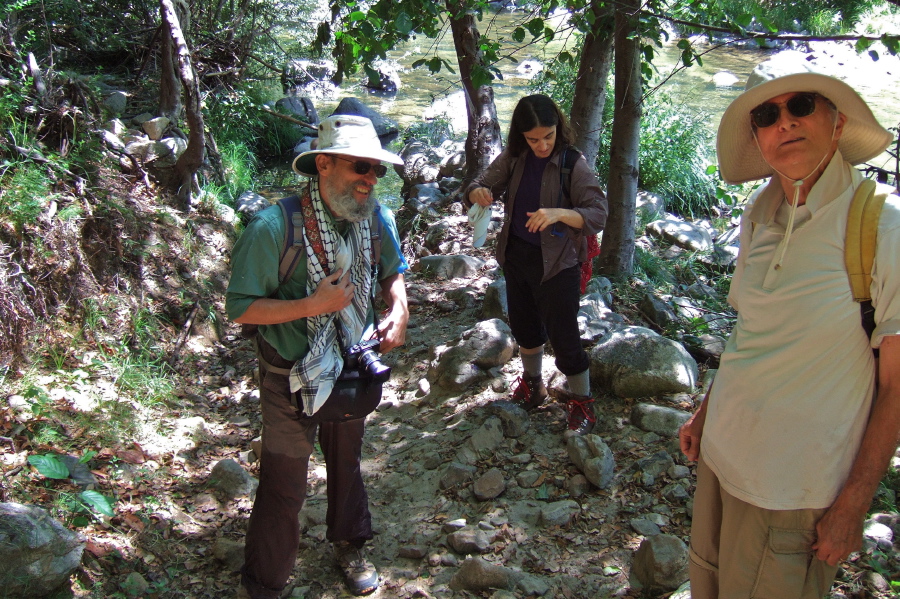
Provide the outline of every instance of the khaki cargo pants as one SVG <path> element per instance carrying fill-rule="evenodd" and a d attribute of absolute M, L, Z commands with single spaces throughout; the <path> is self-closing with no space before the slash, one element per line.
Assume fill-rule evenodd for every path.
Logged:
<path fill-rule="evenodd" d="M 723 490 L 716 476 L 701 459 L 697 471 L 697 484 L 693 513 L 690 554 L 691 599 L 820 599 L 829 591 L 837 569 L 814 557 L 811 547 L 816 538 L 815 525 L 826 509 L 788 510 L 768 510 L 756 507 L 731 496 Z"/>

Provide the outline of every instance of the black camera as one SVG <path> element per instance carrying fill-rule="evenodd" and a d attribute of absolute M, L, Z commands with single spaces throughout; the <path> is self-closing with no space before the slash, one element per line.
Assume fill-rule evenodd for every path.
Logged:
<path fill-rule="evenodd" d="M 384 383 L 390 378 L 391 368 L 381 362 L 377 352 L 380 347 L 380 343 L 378 339 L 372 339 L 372 340 L 360 342 L 344 351 L 344 359 L 345 369 L 357 369 L 361 372 L 366 372 L 377 382 Z"/>

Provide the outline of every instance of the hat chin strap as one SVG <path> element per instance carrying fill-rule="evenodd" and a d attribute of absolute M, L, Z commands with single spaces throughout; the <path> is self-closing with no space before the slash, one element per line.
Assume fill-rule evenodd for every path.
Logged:
<path fill-rule="evenodd" d="M 759 145 L 756 129 L 752 127 L 752 132 L 754 140 L 760 153 L 767 165 L 783 178 L 793 181 L 794 190 L 785 237 L 781 245 L 781 249 L 779 257 L 774 266 L 774 270 L 779 270 L 784 260 L 792 232 L 795 218 L 795 213 L 799 203 L 800 188 L 808 178 L 815 174 L 828 157 L 830 152 L 828 149 L 817 164 L 806 176 L 799 179 L 795 179 L 783 173 L 766 160 Z M 836 114 L 833 124 L 833 129 L 831 139 L 834 140 L 838 118 Z"/>

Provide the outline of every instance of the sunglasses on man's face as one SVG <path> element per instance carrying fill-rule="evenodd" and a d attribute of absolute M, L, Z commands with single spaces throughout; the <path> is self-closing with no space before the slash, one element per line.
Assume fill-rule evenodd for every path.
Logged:
<path fill-rule="evenodd" d="M 385 176 L 387 172 L 387 167 L 381 164 L 373 165 L 365 161 L 359 160 L 353 160 L 341 157 L 342 156 L 334 156 L 337 158 L 353 164 L 353 169 L 356 174 L 363 175 L 368 174 L 370 170 L 373 170 L 376 177 L 381 178 Z"/>
<path fill-rule="evenodd" d="M 816 100 L 819 94 L 810 92 L 797 94 L 788 100 L 784 105 L 792 116 L 796 118 L 800 118 L 810 116 L 815 112 L 816 106 Z M 766 102 L 753 109 L 750 113 L 753 124 L 758 128 L 766 128 L 775 124 L 780 119 L 780 105 L 770 102 Z"/>

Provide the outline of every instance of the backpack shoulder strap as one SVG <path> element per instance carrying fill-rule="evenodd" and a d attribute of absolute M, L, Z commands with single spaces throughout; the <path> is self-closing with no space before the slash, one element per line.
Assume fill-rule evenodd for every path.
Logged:
<path fill-rule="evenodd" d="M 299 196 L 295 195 L 280 199 L 277 203 L 281 209 L 285 225 L 284 239 L 279 267 L 278 279 L 280 285 L 289 279 L 295 270 L 301 254 L 305 247 L 303 235 L 303 220 Z"/>
<path fill-rule="evenodd" d="M 373 267 L 377 267 L 380 262 L 382 247 L 382 239 L 383 223 L 380 215 L 381 205 L 376 203 L 376 206 L 370 221 L 370 228 L 372 255 L 372 261 Z"/>
<path fill-rule="evenodd" d="M 577 161 L 582 155 L 578 149 L 573 146 L 569 146 L 563 150 L 562 160 L 560 167 L 560 182 L 561 188 L 566 197 L 570 199 L 572 172 Z"/>
<path fill-rule="evenodd" d="M 868 179 L 863 181 L 854 194 L 849 211 L 845 242 L 845 263 L 850 282 L 853 297 L 856 302 L 870 301 L 871 272 L 874 263 L 877 237 L 877 230 L 882 208 L 887 196 L 887 193 L 876 193 L 876 183 Z"/>

